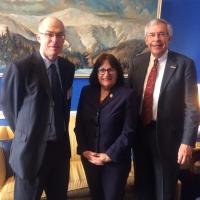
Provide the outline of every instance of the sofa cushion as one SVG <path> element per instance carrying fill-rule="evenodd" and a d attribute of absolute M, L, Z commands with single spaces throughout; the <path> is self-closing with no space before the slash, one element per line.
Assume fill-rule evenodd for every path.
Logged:
<path fill-rule="evenodd" d="M 6 179 L 6 170 L 5 161 L 5 157 L 4 152 L 2 148 L 0 148 L 0 191 L 1 189 L 1 188 L 3 185 Z"/>
<path fill-rule="evenodd" d="M 77 143 L 75 134 L 73 130 L 74 130 L 76 114 L 72 112 L 71 111 L 70 118 L 69 129 L 69 133 L 71 149 L 71 153 L 70 170 L 70 175 L 69 180 L 68 191 L 73 191 L 79 189 L 87 188 L 88 187 L 86 178 L 84 170 L 81 162 L 80 157 L 76 152 L 77 147 Z"/>
<path fill-rule="evenodd" d="M 3 150 L 5 154 L 6 168 L 6 178 L 7 178 L 13 175 L 13 172 L 9 164 L 9 160 L 10 150 L 12 142 L 12 139 L 6 139 L 8 140 L 4 139 L 6 140 L 0 140 L 0 146 Z"/>
<path fill-rule="evenodd" d="M 71 160 L 70 165 L 70 173 L 68 189 L 70 191 L 74 190 L 88 187 L 86 178 L 84 170 L 82 164 L 80 160 Z"/>
<path fill-rule="evenodd" d="M 71 112 L 70 115 L 69 131 L 70 142 L 71 148 L 71 158 L 72 162 L 74 160 L 80 160 L 80 156 L 78 155 L 76 151 L 77 151 L 77 144 L 76 137 L 74 131 L 75 124 L 76 114 L 73 112 Z"/>
<path fill-rule="evenodd" d="M 14 198 L 14 176 L 13 176 L 9 178 L 8 178 L 5 183 L 2 189 L 1 188 L 0 199 L 3 200 L 13 200 Z"/>
<path fill-rule="evenodd" d="M 131 169 L 129 173 L 129 175 L 127 181 L 127 185 L 128 185 L 132 187 L 134 184 L 134 166 L 132 161 L 131 165 Z"/>

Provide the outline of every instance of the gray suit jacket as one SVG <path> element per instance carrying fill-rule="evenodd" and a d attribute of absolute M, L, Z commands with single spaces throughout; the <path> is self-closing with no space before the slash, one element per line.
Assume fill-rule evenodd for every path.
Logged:
<path fill-rule="evenodd" d="M 12 168 L 17 175 L 22 178 L 34 178 L 37 174 L 42 162 L 47 142 L 48 132 L 48 124 L 49 116 L 53 107 L 51 92 L 44 62 L 39 52 L 38 52 L 24 59 L 14 63 L 9 66 L 5 75 L 2 91 L 2 97 L 1 101 L 4 114 L 11 128 L 14 132 L 15 136 L 12 144 L 10 156 L 10 163 Z M 68 127 L 71 97 L 69 95 L 74 75 L 74 65 L 60 57 L 58 58 L 59 72 L 59 76 L 62 87 L 64 108 L 66 127 Z M 67 131 L 64 145 L 66 148 L 66 155 L 70 157 L 70 149 L 68 131 Z"/>
<path fill-rule="evenodd" d="M 196 76 L 195 65 L 193 61 L 189 58 L 180 54 L 170 51 L 169 51 L 165 70 L 161 86 L 160 96 L 158 101 L 157 120 L 157 145 L 161 156 L 165 159 L 172 159 L 176 162 L 178 149 L 181 143 L 190 145 L 194 145 L 196 138 L 197 131 L 199 120 L 198 97 L 197 83 Z M 128 80 L 129 85 L 136 90 L 138 102 L 141 102 L 143 91 L 143 87 L 146 74 L 150 59 L 150 53 L 146 53 L 140 55 L 135 58 L 132 62 L 129 73 Z M 140 121 L 139 124 L 138 138 L 142 138 L 142 127 Z"/>

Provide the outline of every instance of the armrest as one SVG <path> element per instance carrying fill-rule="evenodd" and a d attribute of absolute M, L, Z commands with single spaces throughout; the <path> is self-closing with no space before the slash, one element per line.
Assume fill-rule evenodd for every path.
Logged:
<path fill-rule="evenodd" d="M 0 139 L 2 140 L 13 139 L 14 137 L 14 135 L 12 131 L 9 126 L 0 126 Z"/>
<path fill-rule="evenodd" d="M 200 174 L 200 161 L 196 161 L 193 166 L 193 169 L 192 170 L 194 174 Z"/>
<path fill-rule="evenodd" d="M 180 166 L 180 169 L 183 170 L 188 170 L 193 173 L 196 174 L 200 174 L 200 148 L 196 148 L 198 147 L 194 148 L 192 152 L 192 156 L 191 160 Z"/>
<path fill-rule="evenodd" d="M 193 151 L 192 162 L 193 160 L 192 164 L 193 162 L 192 167 L 192 172 L 195 174 L 200 174 L 200 148 L 195 148 Z"/>
<path fill-rule="evenodd" d="M 14 138 L 14 134 L 10 127 L 9 126 L 5 127 L 7 128 L 7 132 L 9 139 L 13 139 Z"/>
<path fill-rule="evenodd" d="M 3 149 L 0 147 L 0 189 L 1 189 L 5 182 L 6 178 L 6 168 L 5 157 Z"/>

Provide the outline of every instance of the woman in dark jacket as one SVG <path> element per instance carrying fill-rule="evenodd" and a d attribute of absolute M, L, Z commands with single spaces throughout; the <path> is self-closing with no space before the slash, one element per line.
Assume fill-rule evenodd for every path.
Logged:
<path fill-rule="evenodd" d="M 102 54 L 97 59 L 89 79 L 90 84 L 82 89 L 78 107 L 75 130 L 78 146 L 77 150 L 81 157 L 90 191 L 93 200 L 122 200 L 124 195 L 124 191 L 131 165 L 131 147 L 133 143 L 135 133 L 137 112 L 136 99 L 132 90 L 124 86 L 124 78 L 122 69 L 117 59 L 112 54 Z"/>

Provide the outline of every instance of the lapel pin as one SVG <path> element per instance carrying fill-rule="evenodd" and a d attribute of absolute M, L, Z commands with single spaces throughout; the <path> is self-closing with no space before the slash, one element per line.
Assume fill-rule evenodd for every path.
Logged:
<path fill-rule="evenodd" d="M 170 68 L 175 69 L 177 67 L 175 66 L 170 66 Z"/>
<path fill-rule="evenodd" d="M 108 96 L 111 98 L 113 98 L 113 94 L 112 93 Z"/>

